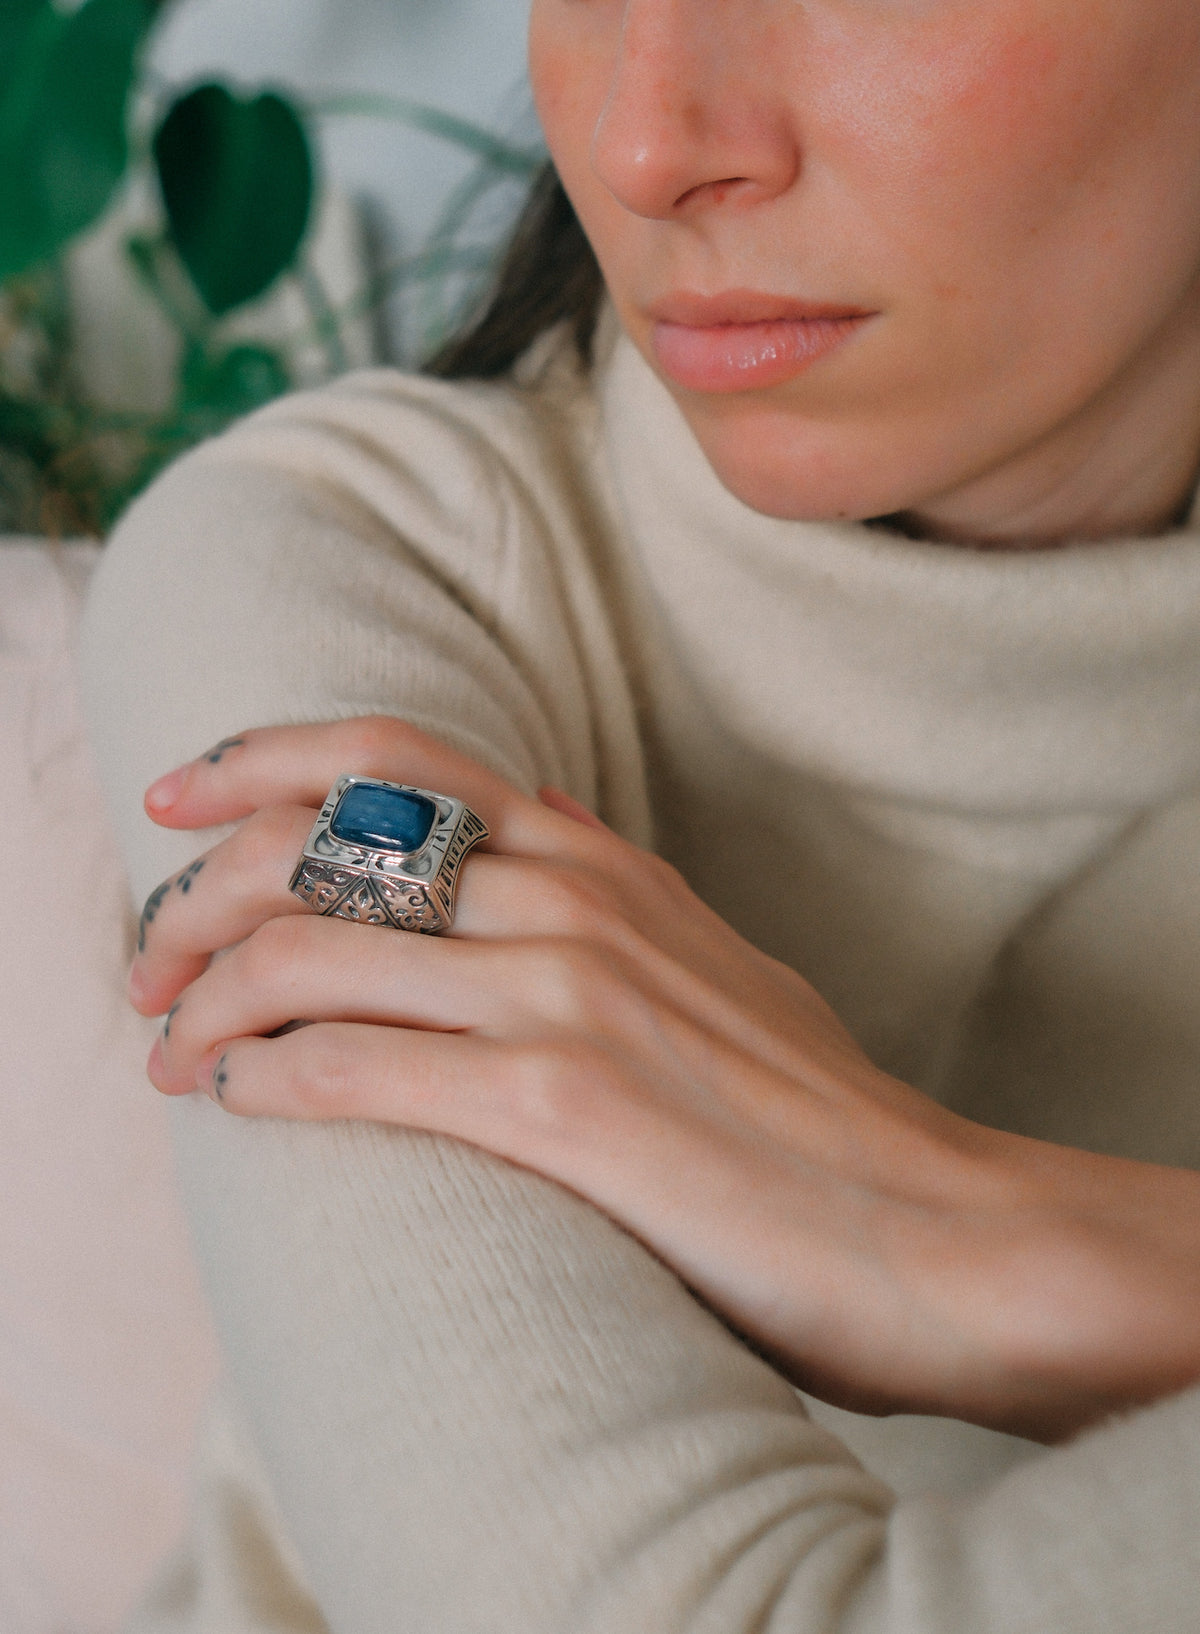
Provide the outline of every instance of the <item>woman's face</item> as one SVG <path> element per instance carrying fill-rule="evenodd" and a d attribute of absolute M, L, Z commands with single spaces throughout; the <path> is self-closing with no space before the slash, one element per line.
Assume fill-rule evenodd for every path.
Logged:
<path fill-rule="evenodd" d="M 945 535 L 1000 541 L 1112 531 L 1124 522 L 1162 522 L 1184 494 L 1200 454 L 1200 9 L 1195 0 L 533 0 L 530 72 L 549 147 L 598 257 L 624 327 L 670 389 L 723 482 L 753 507 L 781 517 L 864 517 L 906 512 Z M 1151 515 L 1123 516 L 1134 496 Z"/>

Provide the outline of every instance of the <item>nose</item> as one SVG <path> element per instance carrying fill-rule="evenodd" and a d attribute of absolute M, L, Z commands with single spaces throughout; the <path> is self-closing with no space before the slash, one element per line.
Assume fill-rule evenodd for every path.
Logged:
<path fill-rule="evenodd" d="M 716 206 L 744 206 L 778 196 L 792 185 L 800 170 L 800 145 L 784 98 L 774 95 L 772 45 L 759 0 L 626 0 L 607 96 L 593 135 L 591 161 L 596 174 L 620 204 L 639 216 L 662 219 L 686 216 Z"/>

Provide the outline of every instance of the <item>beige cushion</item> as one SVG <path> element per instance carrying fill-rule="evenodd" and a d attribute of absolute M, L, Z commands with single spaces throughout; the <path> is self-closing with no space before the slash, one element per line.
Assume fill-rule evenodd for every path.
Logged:
<path fill-rule="evenodd" d="M 7 1634 L 98 1634 L 117 1625 L 182 1527 L 191 1444 L 198 1414 L 215 1371 L 214 1348 L 175 1197 L 163 1104 L 148 1086 L 141 1067 L 155 1029 L 132 1014 L 123 997 L 132 918 L 80 721 L 73 658 L 78 609 L 97 548 L 0 540 L 0 807 L 4 814 L 4 888 L 0 895 L 0 1628 Z"/>

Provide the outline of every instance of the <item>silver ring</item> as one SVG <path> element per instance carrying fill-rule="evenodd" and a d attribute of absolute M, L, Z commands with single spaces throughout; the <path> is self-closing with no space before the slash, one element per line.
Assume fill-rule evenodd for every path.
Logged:
<path fill-rule="evenodd" d="M 315 912 L 358 922 L 427 933 L 447 931 L 453 923 L 455 893 L 461 864 L 471 848 L 490 835 L 486 824 L 458 798 L 373 778 L 343 775 L 332 786 L 289 882 L 290 889 Z"/>

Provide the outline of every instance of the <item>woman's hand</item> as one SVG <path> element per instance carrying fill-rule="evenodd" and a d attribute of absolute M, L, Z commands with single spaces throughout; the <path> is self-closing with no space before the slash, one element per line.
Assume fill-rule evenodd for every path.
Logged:
<path fill-rule="evenodd" d="M 642 1240 L 800 1386 L 862 1412 L 929 1411 L 1053 1440 L 1116 1409 L 1158 1397 L 1200 1375 L 1200 1176 L 1048 1146 L 972 1125 L 873 1067 L 812 988 L 722 923 L 665 862 L 626 843 L 563 795 L 544 790 L 540 803 L 399 721 L 378 719 L 246 732 L 153 786 L 148 813 L 167 827 L 197 828 L 241 820 L 235 832 L 150 897 L 130 991 L 143 1013 L 170 1013 L 149 1072 L 164 1093 L 206 1090 L 231 1113 L 309 1119 L 370 1118 L 453 1135 L 558 1180 L 595 1203 Z M 463 865 L 454 933 L 434 939 L 314 916 L 287 890 L 292 869 L 330 784 L 346 771 L 441 789 L 465 799 L 488 823 L 492 838 Z"/>

